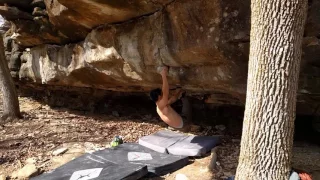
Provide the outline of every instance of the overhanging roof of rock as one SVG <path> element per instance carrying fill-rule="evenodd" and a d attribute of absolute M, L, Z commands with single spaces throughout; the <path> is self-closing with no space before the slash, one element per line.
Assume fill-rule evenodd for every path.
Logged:
<path fill-rule="evenodd" d="M 165 64 L 171 67 L 169 76 L 171 85 L 182 86 L 189 91 L 207 93 L 215 91 L 227 94 L 234 98 L 244 101 L 246 86 L 250 20 L 250 0 L 223 1 L 223 0 L 137 0 L 130 1 L 124 0 L 49 0 L 11 1 L 0 0 L 0 3 L 7 3 L 3 6 L 17 8 L 10 12 L 0 9 L 0 13 L 12 21 L 13 25 L 5 36 L 14 38 L 22 47 L 31 47 L 30 51 L 25 51 L 21 59 L 23 63 L 18 73 L 21 79 L 27 79 L 37 83 L 75 86 L 117 90 L 117 87 L 129 90 L 136 90 L 138 86 L 143 92 L 160 85 L 161 79 L 156 71 L 156 67 L 161 64 Z M 319 51 L 320 19 L 318 11 L 320 7 L 320 0 L 314 0 L 310 5 L 304 43 L 304 55 L 301 69 L 300 82 L 300 94 L 320 95 Z M 40 10 L 46 6 L 47 15 Z"/>

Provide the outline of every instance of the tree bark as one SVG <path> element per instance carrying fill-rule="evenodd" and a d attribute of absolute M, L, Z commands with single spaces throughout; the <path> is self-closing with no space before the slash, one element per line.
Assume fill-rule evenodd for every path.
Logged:
<path fill-rule="evenodd" d="M 251 31 L 250 50 L 246 106 L 244 119 L 239 162 L 236 175 L 236 180 L 288 180 L 291 167 L 291 161 L 296 103 L 296 94 L 298 83 L 302 46 L 302 42 L 307 9 L 307 0 L 251 0 Z"/>
<path fill-rule="evenodd" d="M 0 84 L 3 96 L 3 105 L 4 109 L 3 110 L 3 114 L 1 118 L 3 120 L 9 120 L 21 117 L 20 112 L 18 97 L 16 92 L 14 83 L 9 70 L 7 61 L 6 60 L 4 52 L 4 45 L 2 36 L 0 36 Z"/>

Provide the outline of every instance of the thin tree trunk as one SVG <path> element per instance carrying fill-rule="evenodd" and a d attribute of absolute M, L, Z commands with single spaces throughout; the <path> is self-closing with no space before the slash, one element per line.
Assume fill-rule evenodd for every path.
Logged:
<path fill-rule="evenodd" d="M 251 0 L 251 30 L 250 51 L 246 107 L 243 128 L 239 161 L 236 176 L 236 180 L 288 180 L 291 167 L 291 157 L 293 141 L 294 125 L 296 102 L 296 94 L 298 82 L 301 54 L 302 49 L 301 46 L 302 42 L 307 9 L 307 0 Z"/>
<path fill-rule="evenodd" d="M 0 86 L 2 91 L 3 97 L 3 105 L 4 109 L 3 110 L 3 114 L 1 118 L 3 120 L 9 120 L 21 117 L 20 112 L 18 97 L 15 88 L 15 86 L 9 71 L 8 64 L 5 57 L 4 50 L 4 45 L 2 36 L 0 36 Z"/>

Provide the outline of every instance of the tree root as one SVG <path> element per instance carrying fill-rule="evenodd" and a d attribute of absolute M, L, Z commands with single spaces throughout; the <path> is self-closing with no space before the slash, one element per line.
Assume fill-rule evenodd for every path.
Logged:
<path fill-rule="evenodd" d="M 5 124 L 9 122 L 11 122 L 15 120 L 21 119 L 22 117 L 23 116 L 19 115 L 5 114 L 4 113 L 1 117 L 0 115 L 0 124 Z"/>

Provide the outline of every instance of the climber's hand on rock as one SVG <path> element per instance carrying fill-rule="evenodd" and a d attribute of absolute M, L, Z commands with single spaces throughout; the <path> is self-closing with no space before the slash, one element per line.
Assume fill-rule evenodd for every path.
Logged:
<path fill-rule="evenodd" d="M 162 66 L 161 74 L 162 76 L 166 76 L 168 73 L 168 67 L 164 66 L 163 68 Z"/>

